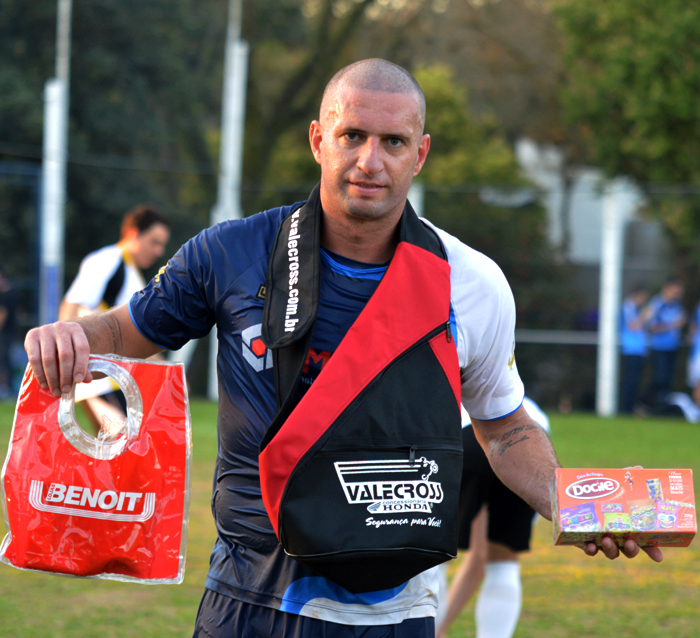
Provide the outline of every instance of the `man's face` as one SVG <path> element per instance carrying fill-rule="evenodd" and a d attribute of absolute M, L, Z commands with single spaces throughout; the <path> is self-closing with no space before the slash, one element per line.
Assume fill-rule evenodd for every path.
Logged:
<path fill-rule="evenodd" d="M 638 291 L 632 295 L 632 299 L 637 306 L 641 306 L 647 303 L 648 299 L 649 299 L 649 295 L 647 291 Z"/>
<path fill-rule="evenodd" d="M 164 253 L 166 245 L 169 239 L 170 233 L 169 229 L 163 224 L 156 223 L 146 230 L 137 235 L 131 246 L 130 252 L 136 266 L 140 269 L 146 269 L 151 267 Z"/>
<path fill-rule="evenodd" d="M 338 89 L 321 115 L 321 122 L 313 121 L 310 128 L 310 143 L 315 159 L 321 166 L 321 201 L 326 214 L 339 219 L 374 220 L 383 218 L 400 217 L 412 178 L 419 173 L 425 161 L 430 145 L 430 136 L 422 134 L 422 125 L 417 98 L 411 94 L 371 92 L 348 87 Z"/>
<path fill-rule="evenodd" d="M 667 300 L 672 301 L 676 301 L 681 299 L 683 295 L 684 289 L 682 284 L 674 283 L 665 285 L 663 297 Z"/>

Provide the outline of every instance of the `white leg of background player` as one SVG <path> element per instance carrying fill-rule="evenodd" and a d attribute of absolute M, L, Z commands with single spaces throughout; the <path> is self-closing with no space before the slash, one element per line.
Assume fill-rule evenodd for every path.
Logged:
<path fill-rule="evenodd" d="M 518 554 L 501 545 L 489 542 L 487 538 L 488 512 L 483 508 L 472 523 L 469 553 L 465 556 L 453 580 L 445 601 L 444 588 L 440 588 L 441 596 L 436 624 L 437 629 L 436 638 L 446 638 L 447 629 L 481 584 L 475 610 L 476 638 L 511 638 L 517 625 L 521 608 L 522 592 Z"/>

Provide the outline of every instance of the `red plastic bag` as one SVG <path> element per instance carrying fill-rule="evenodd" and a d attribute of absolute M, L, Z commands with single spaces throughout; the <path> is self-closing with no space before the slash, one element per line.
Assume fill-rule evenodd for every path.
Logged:
<path fill-rule="evenodd" d="M 11 440 L 2 475 L 2 499 L 8 532 L 0 548 L 0 560 L 17 568 L 77 576 L 149 583 L 181 583 L 184 577 L 190 478 L 191 442 L 189 407 L 183 365 L 106 356 L 91 356 L 89 369 L 104 372 L 118 383 L 127 400 L 127 418 L 102 429 L 98 438 L 88 435 L 74 419 L 74 390 L 58 399 L 40 387 L 30 368 L 26 371 L 18 399 Z"/>

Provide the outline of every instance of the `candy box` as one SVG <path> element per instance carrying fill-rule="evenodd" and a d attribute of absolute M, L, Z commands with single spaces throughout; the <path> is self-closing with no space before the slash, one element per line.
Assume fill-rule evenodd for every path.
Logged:
<path fill-rule="evenodd" d="M 697 532 L 692 470 L 656 469 L 587 469 L 559 468 L 556 473 L 551 492 L 554 541 L 556 545 L 582 545 L 588 541 L 600 545 L 603 536 L 610 536 L 620 546 L 630 537 L 642 547 L 652 545 L 678 547 L 687 547 Z"/>

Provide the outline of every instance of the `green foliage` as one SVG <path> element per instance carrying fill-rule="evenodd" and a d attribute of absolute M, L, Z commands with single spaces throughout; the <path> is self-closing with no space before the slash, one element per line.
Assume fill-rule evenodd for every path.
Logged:
<path fill-rule="evenodd" d="M 491 257 L 503 270 L 513 290 L 516 301 L 519 327 L 569 327 L 576 299 L 566 292 L 568 285 L 568 274 L 564 266 L 556 264 L 546 238 L 545 208 L 534 202 L 511 208 L 493 206 L 483 203 L 479 193 L 483 185 L 498 185 L 506 193 L 513 189 L 528 187 L 534 191 L 521 174 L 513 152 L 492 118 L 478 118 L 470 111 L 467 90 L 456 83 L 452 71 L 443 64 L 419 69 L 414 73 L 425 94 L 427 105 L 425 132 L 431 135 L 431 148 L 425 165 L 418 178 L 426 184 L 425 216 L 467 244 Z"/>
<path fill-rule="evenodd" d="M 610 176 L 630 175 L 644 184 L 682 183 L 700 185 L 700 112 L 697 107 L 700 97 L 700 12 L 696 4 L 677 0 L 660 3 L 653 0 L 630 0 L 578 2 L 574 0 L 553 0 L 564 42 L 565 60 L 569 80 L 562 97 L 569 122 L 576 128 L 592 162 L 605 169 Z M 661 220 L 673 243 L 676 269 L 683 275 L 695 298 L 700 292 L 700 198 L 680 197 L 654 197 L 650 213 Z"/>
<path fill-rule="evenodd" d="M 523 184 L 513 152 L 497 129 L 495 121 L 491 118 L 476 118 L 469 110 L 467 89 L 457 84 L 452 70 L 443 64 L 417 69 L 414 74 L 425 94 L 427 105 L 425 132 L 431 134 L 431 148 L 429 158 L 421 174 L 421 178 L 430 185 L 479 184 L 517 185 Z"/>
<path fill-rule="evenodd" d="M 563 94 L 569 121 L 578 127 L 595 163 L 608 171 L 610 175 L 627 174 L 645 182 L 699 182 L 700 166 L 697 161 L 700 144 L 700 116 L 697 105 L 700 95 L 700 12 L 695 4 L 677 0 L 660 3 L 653 0 L 632 0 L 577 2 L 573 0 L 555 0 L 554 4 L 565 43 L 565 59 L 570 80 Z"/>
<path fill-rule="evenodd" d="M 122 214 L 137 202 L 153 202 L 171 215 L 175 223 L 169 253 L 207 224 L 217 187 L 222 74 L 227 6 L 214 0 L 93 0 L 73 6 L 65 284 L 69 283 L 85 253 L 117 240 Z M 338 68 L 368 53 L 356 37 L 368 23 L 367 11 L 374 7 L 399 15 L 402 11 L 377 0 L 303 2 L 299 0 L 262 0 L 244 3 L 242 36 L 250 43 L 243 185 L 244 213 L 303 199 L 320 174 L 308 146 L 308 122 L 316 116 L 324 85 Z M 430 66 L 415 71 L 428 97 L 427 131 L 432 135 L 432 149 L 422 177 L 434 192 L 468 184 L 464 198 L 436 192 L 431 218 L 501 263 L 514 284 L 525 322 L 542 323 L 554 302 L 540 303 L 545 286 L 535 283 L 551 264 L 544 236 L 544 212 L 538 205 L 517 209 L 497 209 L 480 203 L 473 185 L 525 186 L 512 152 L 493 117 L 474 117 L 468 106 L 466 89 L 460 88 L 448 66 Z M 42 94 L 45 81 L 54 75 L 56 2 L 48 0 L 4 0 L 0 30 L 0 159 L 40 161 L 43 120 Z M 0 185 L 0 207 L 15 214 L 0 225 L 12 239 L 0 245 L 14 275 L 32 279 L 36 222 L 28 188 Z"/>
<path fill-rule="evenodd" d="M 122 215 L 137 202 L 150 202 L 162 207 L 175 221 L 171 250 L 207 224 L 215 190 L 215 156 L 206 142 L 210 129 L 217 128 L 223 43 L 222 6 L 212 0 L 206 2 L 153 0 L 137 1 L 92 0 L 88 3 L 73 3 L 72 32 L 66 246 L 66 284 L 75 276 L 80 259 L 90 251 L 117 240 Z M 8 0 L 3 2 L 0 28 L 0 159 L 41 159 L 44 82 L 55 74 L 56 2 Z M 4 256 L 10 262 L 23 265 L 21 275 L 29 276 L 34 256 L 22 240 Z M 0 204 L 26 218 L 35 214 L 28 202 L 18 209 L 4 189 L 0 193 Z"/>

